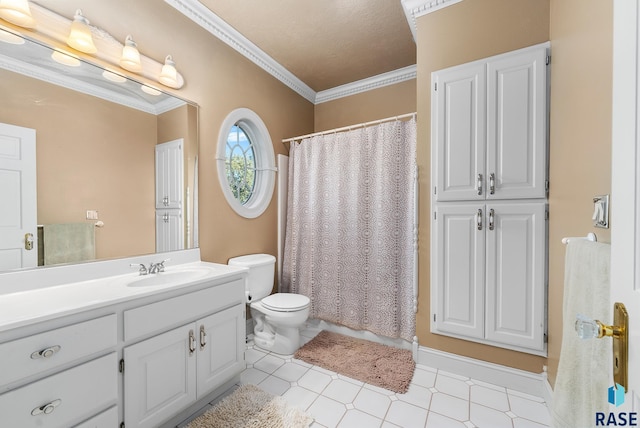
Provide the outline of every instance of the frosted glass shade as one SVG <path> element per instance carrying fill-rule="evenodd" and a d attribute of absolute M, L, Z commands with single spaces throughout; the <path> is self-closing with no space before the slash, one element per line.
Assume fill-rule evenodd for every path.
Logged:
<path fill-rule="evenodd" d="M 142 70 L 140 55 L 139 51 L 137 50 L 137 46 L 130 35 L 126 38 L 122 53 L 122 55 L 119 63 L 121 67 L 129 71 L 134 72 L 138 72 Z"/>
<path fill-rule="evenodd" d="M 36 23 L 31 14 L 30 8 L 27 0 L 0 0 L 0 18 L 1 18 L 15 25 L 26 28 L 36 28 Z"/>
<path fill-rule="evenodd" d="M 77 10 L 72 23 L 70 33 L 67 42 L 68 45 L 77 50 L 85 53 L 92 54 L 97 52 L 97 48 L 94 44 L 88 20 L 82 16 L 81 10 Z"/>
<path fill-rule="evenodd" d="M 179 86 L 178 80 L 177 71 L 175 67 L 175 63 L 172 59 L 171 55 L 168 55 L 165 60 L 165 63 L 162 68 L 161 72 L 159 76 L 158 81 L 162 84 L 169 87 L 176 88 Z"/>

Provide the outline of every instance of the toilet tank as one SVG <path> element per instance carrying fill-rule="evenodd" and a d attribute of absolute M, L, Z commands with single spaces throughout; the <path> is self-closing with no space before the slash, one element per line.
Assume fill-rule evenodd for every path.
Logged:
<path fill-rule="evenodd" d="M 271 294 L 273 288 L 276 258 L 268 254 L 252 254 L 229 259 L 228 265 L 245 267 L 249 269 L 246 285 L 247 302 L 259 300 Z"/>

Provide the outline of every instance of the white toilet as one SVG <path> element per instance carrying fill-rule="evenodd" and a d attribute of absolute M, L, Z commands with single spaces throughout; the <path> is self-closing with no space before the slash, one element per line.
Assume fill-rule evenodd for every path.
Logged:
<path fill-rule="evenodd" d="M 246 301 L 250 306 L 251 316 L 255 322 L 254 333 L 254 341 L 257 346 L 265 350 L 284 355 L 290 355 L 296 352 L 301 345 L 299 328 L 305 323 L 309 315 L 310 299 L 306 296 L 290 293 L 280 293 L 272 294 L 276 257 L 266 254 L 252 254 L 229 259 L 228 265 L 247 267 L 249 271 L 245 287 Z"/>

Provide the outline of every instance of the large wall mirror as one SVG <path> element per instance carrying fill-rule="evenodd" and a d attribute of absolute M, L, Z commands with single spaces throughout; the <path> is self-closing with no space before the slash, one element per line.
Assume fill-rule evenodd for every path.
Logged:
<path fill-rule="evenodd" d="M 197 247 L 197 199 L 198 109 L 196 105 L 84 61 L 69 57 L 42 44 L 0 29 L 0 194 L 3 199 L 0 217 L 0 272 L 11 269 L 95 259 L 115 258 Z M 32 130 L 35 135 L 35 159 L 21 161 L 35 165 L 35 183 L 22 182 L 9 161 L 18 150 L 12 133 L 23 129 Z M 31 238 L 38 262 L 25 261 L 25 251 Z M 21 192 L 35 192 L 35 203 L 25 203 Z M 21 217 L 30 214 L 36 224 L 34 229 L 22 223 Z M 83 246 L 93 257 L 71 253 Z"/>

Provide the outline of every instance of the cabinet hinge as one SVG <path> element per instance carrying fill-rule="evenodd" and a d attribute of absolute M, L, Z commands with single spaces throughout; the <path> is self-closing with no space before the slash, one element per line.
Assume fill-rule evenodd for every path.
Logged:
<path fill-rule="evenodd" d="M 437 82 L 435 82 L 434 85 L 434 91 L 437 91 Z"/>
<path fill-rule="evenodd" d="M 119 362 L 119 371 L 120 373 L 124 373 L 125 365 L 124 359 L 121 359 Z"/>
<path fill-rule="evenodd" d="M 125 428 L 125 423 L 123 422 L 120 424 L 120 428 Z"/>
<path fill-rule="evenodd" d="M 549 210 L 547 209 L 545 209 L 545 220 L 549 220 Z"/>
<path fill-rule="evenodd" d="M 547 66 L 550 65 L 551 59 L 551 55 L 547 55 L 546 58 L 546 64 Z"/>
<path fill-rule="evenodd" d="M 437 212 L 434 211 L 433 218 L 435 220 L 437 220 Z"/>
<path fill-rule="evenodd" d="M 434 195 L 437 195 L 437 186 L 434 186 Z"/>
<path fill-rule="evenodd" d="M 550 184 L 549 180 L 545 180 L 545 191 L 548 195 L 549 192 Z"/>
<path fill-rule="evenodd" d="M 433 314 L 433 321 L 435 324 L 436 320 L 436 314 Z"/>

